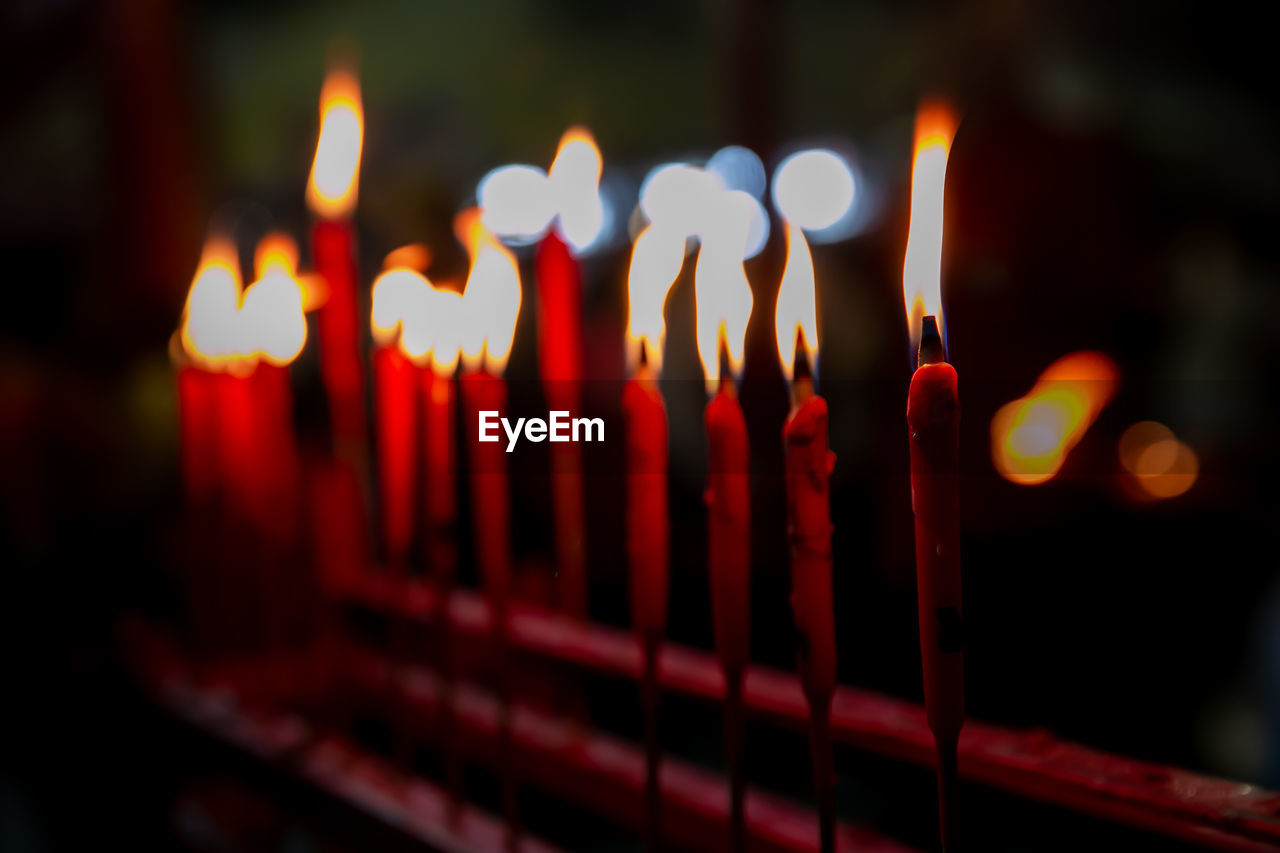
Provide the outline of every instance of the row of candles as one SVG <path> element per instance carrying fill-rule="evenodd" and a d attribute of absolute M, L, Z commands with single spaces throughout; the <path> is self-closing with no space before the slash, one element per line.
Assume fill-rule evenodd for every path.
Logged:
<path fill-rule="evenodd" d="M 189 494 L 199 503 L 221 489 L 267 540 L 296 535 L 298 454 L 291 431 L 288 367 L 307 342 L 306 311 L 316 309 L 322 379 L 329 399 L 335 456 L 358 471 L 367 437 L 353 228 L 363 124 L 358 85 L 351 73 L 331 74 L 322 92 L 321 131 L 307 196 L 317 220 L 311 235 L 315 276 L 299 276 L 297 250 L 277 234 L 258 246 L 254 284 L 241 288 L 233 246 L 215 239 L 208 244 L 190 292 L 177 342 L 184 474 Z M 505 407 L 504 371 L 522 298 L 518 265 L 509 250 L 485 227 L 483 210 L 461 214 L 455 226 L 471 260 L 462 291 L 430 282 L 413 258 L 394 254 L 372 288 L 374 413 L 382 545 L 391 571 L 404 575 L 413 538 L 416 494 L 422 494 L 428 559 L 451 584 L 455 557 L 450 542 L 456 515 L 455 371 L 465 424 Z M 939 320 L 943 182 L 954 119 L 936 106 L 919 114 L 904 286 L 920 364 L 911 381 L 908 410 L 926 704 L 937 743 L 944 838 L 954 777 L 956 740 L 963 720 L 961 622 L 956 476 L 958 401 L 955 370 L 945 361 Z M 700 224 L 695 280 L 698 349 L 710 391 L 704 419 L 709 449 L 708 534 L 716 645 L 727 684 L 726 727 L 730 759 L 734 849 L 745 849 L 742 682 L 748 660 L 750 544 L 748 437 L 736 385 L 753 298 L 743 266 L 752 213 L 740 194 L 725 190 Z M 778 351 L 794 403 L 783 427 L 792 585 L 800 675 L 811 712 L 811 741 L 823 850 L 835 849 L 830 703 L 836 684 L 836 641 L 831 589 L 830 453 L 826 403 L 814 388 L 819 344 L 813 266 L 804 231 L 787 224 L 788 256 L 775 309 Z M 664 304 L 684 261 L 687 232 L 655 220 L 635 240 L 628 284 L 629 379 L 622 390 L 626 448 L 626 539 L 634 626 L 643 652 L 650 826 L 658 826 L 657 657 L 665 629 L 668 584 L 667 419 L 659 385 L 665 336 Z M 582 372 L 581 276 L 568 244 L 553 227 L 539 245 L 536 260 L 540 371 L 551 408 L 577 413 Z M 505 650 L 511 583 L 510 511 L 504 448 L 474 436 L 468 447 L 476 564 L 493 612 L 499 647 Z M 553 445 L 553 500 L 561 609 L 577 619 L 587 616 L 582 493 L 573 443 Z M 586 132 L 570 131 L 558 156 L 585 160 L 599 182 L 599 155 Z"/>
<path fill-rule="evenodd" d="M 321 129 L 306 199 L 317 220 L 310 235 L 314 275 L 300 275 L 297 248 L 287 237 L 272 234 L 257 247 L 254 283 L 242 288 L 235 247 L 220 238 L 208 242 L 175 339 L 184 473 L 188 495 L 197 506 L 231 507 L 268 544 L 294 541 L 301 519 L 300 456 L 292 429 L 289 365 L 307 344 L 307 313 L 315 310 L 320 362 L 348 515 L 358 516 L 368 439 L 355 241 L 352 222 L 364 128 L 359 86 L 353 74 L 339 70 L 328 77 L 321 97 Z M 707 532 L 716 648 L 726 681 L 726 723 L 734 849 L 745 850 L 742 681 L 748 662 L 751 518 L 748 435 L 736 387 L 754 298 L 744 268 L 755 202 L 744 192 L 719 187 L 692 213 L 651 219 L 634 241 L 628 278 L 627 379 L 622 391 L 626 468 L 626 538 L 633 623 L 643 652 L 650 826 L 655 834 L 660 820 L 657 659 L 665 631 L 668 592 L 667 417 L 661 390 L 666 297 L 684 265 L 687 239 L 698 237 L 695 284 L 697 346 L 709 392 L 704 418 L 708 445 Z M 447 596 L 456 570 L 457 422 L 476 425 L 480 412 L 506 409 L 505 369 L 523 299 L 516 258 L 490 228 L 494 211 L 473 208 L 458 216 L 454 227 L 471 260 L 465 285 L 455 286 L 428 280 L 425 249 L 392 252 L 372 287 L 370 320 L 380 541 L 391 574 L 406 577 L 417 525 L 422 523 L 424 552 Z M 950 844 L 957 741 L 964 719 L 957 462 L 959 406 L 957 373 L 946 359 L 940 288 L 944 177 L 956 119 L 945 105 L 922 107 L 917 119 L 903 283 L 907 318 L 918 361 L 909 386 L 907 413 L 925 703 L 937 750 L 939 810 L 944 850 Z M 822 850 L 834 850 L 835 832 L 830 706 L 836 683 L 835 616 L 833 612 L 827 404 L 815 389 L 820 340 L 813 263 L 803 224 L 786 221 L 787 255 L 775 308 L 776 349 L 791 390 L 792 408 L 783 426 L 792 590 L 801 680 L 811 713 L 810 735 Z M 572 250 L 597 214 L 601 158 L 588 132 L 567 132 L 547 178 L 549 221 L 535 258 L 539 372 L 550 409 L 578 413 L 583 372 L 581 274 Z M 497 644 L 505 660 L 512 568 L 506 450 L 473 434 L 467 446 L 475 561 L 493 613 Z M 559 609 L 571 618 L 587 618 L 584 512 L 578 445 L 550 445 Z M 1115 369 L 1099 354 L 1081 354 L 1047 380 L 1082 380 L 1079 411 L 1046 457 L 1047 477 L 1111 394 Z M 1006 477 L 1024 476 L 1029 451 L 1019 450 L 1019 429 L 1043 399 L 1034 392 L 998 414 Z M 359 560 L 362 518 L 331 517 L 315 550 L 320 561 Z M 509 810 L 515 784 L 503 776 Z"/>

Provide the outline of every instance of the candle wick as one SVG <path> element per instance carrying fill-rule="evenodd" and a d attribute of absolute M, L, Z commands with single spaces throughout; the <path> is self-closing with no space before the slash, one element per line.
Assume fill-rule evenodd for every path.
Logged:
<path fill-rule="evenodd" d="M 727 340 L 722 326 L 718 338 L 719 392 L 736 396 L 736 386 L 734 380 Z"/>
<path fill-rule="evenodd" d="M 803 336 L 802 329 L 797 328 L 791 385 L 793 405 L 800 406 L 814 396 L 813 377 L 812 365 L 810 360 L 807 346 Z"/>
<path fill-rule="evenodd" d="M 643 368 L 648 366 L 648 362 L 647 339 L 641 338 L 639 345 L 639 350 L 638 365 Z"/>
<path fill-rule="evenodd" d="M 936 318 L 934 315 L 926 315 L 922 318 L 921 329 L 921 334 L 917 358 L 917 367 L 932 363 L 946 362 L 945 353 Z"/>

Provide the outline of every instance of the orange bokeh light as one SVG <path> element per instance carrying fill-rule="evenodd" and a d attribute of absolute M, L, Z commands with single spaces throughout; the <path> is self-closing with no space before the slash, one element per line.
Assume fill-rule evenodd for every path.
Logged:
<path fill-rule="evenodd" d="M 1037 485 L 1052 479 L 1060 470 L 1067 456 L 1084 435 L 1114 394 L 1118 379 L 1118 371 L 1111 359 L 1099 352 L 1085 351 L 1063 356 L 1046 369 L 1028 394 L 1001 407 L 991 421 L 991 452 L 994 465 L 1001 475 L 1013 482 L 1025 485 Z"/>

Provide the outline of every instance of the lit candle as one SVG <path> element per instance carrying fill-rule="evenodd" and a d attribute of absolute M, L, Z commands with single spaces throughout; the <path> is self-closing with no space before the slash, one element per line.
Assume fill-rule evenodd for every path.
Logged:
<path fill-rule="evenodd" d="M 565 239 L 572 240 L 586 228 L 592 238 L 599 225 L 591 219 L 598 206 L 598 185 L 601 172 L 601 157 L 589 132 L 575 127 L 564 134 L 546 182 L 559 215 L 538 248 L 535 267 L 538 301 L 539 363 L 544 391 L 550 408 L 578 415 L 581 403 L 582 357 L 582 299 L 580 270 Z M 568 442 L 550 445 L 552 496 L 560 610 L 575 618 L 586 618 L 588 606 L 580 449 L 576 443 Z"/>
<path fill-rule="evenodd" d="M 465 422 L 472 437 L 470 448 L 471 509 L 476 560 L 490 605 L 498 664 L 502 706 L 499 737 L 501 753 L 510 756 L 511 723 L 508 625 L 511 571 L 510 510 L 505 448 L 500 440 L 484 441 L 479 428 L 481 412 L 501 413 L 505 409 L 507 390 L 501 375 L 512 347 L 521 301 L 521 284 L 515 259 L 483 225 L 475 209 L 460 214 L 454 228 L 470 254 L 471 264 L 463 295 L 460 327 L 463 370 L 460 387 Z M 503 761 L 502 788 L 510 841 L 519 833 L 513 761 Z"/>
<path fill-rule="evenodd" d="M 358 462 L 363 459 L 366 432 L 362 372 L 359 347 L 358 275 L 356 266 L 354 230 L 349 220 L 356 204 L 363 131 L 363 113 L 358 79 L 347 69 L 336 69 L 327 76 L 321 93 L 319 137 L 307 192 L 308 205 L 317 218 L 312 234 L 313 264 L 327 286 L 328 299 L 319 314 L 319 328 L 321 368 L 328 395 L 337 453 L 342 458 Z"/>
<path fill-rule="evenodd" d="M 740 850 L 745 842 L 742 681 L 749 653 L 750 578 L 750 470 L 748 433 L 737 393 L 736 378 L 743 364 L 745 336 L 754 301 L 743 265 L 755 201 L 744 192 L 723 192 L 715 197 L 715 209 L 704 224 L 695 272 L 696 327 L 698 350 L 711 399 L 703 412 L 708 444 L 708 485 L 705 495 L 708 511 L 708 562 L 717 653 L 726 679 L 726 745 L 730 766 L 731 819 L 734 848 Z"/>
<path fill-rule="evenodd" d="M 814 377 L 818 347 L 815 282 L 809 246 L 800 228 L 788 222 L 786 232 L 788 252 L 775 312 L 775 332 L 780 362 L 791 385 L 792 407 L 783 429 L 788 535 L 790 543 L 792 606 L 799 644 L 798 655 L 802 684 L 810 710 L 812 763 L 819 806 L 821 850 L 835 850 L 834 775 L 830 729 L 830 705 L 836 682 L 836 644 L 833 606 L 829 477 L 835 462 L 828 443 L 828 411 L 826 401 L 815 392 Z"/>
<path fill-rule="evenodd" d="M 941 309 L 940 286 L 945 171 L 956 120 L 946 108 L 934 105 L 922 108 L 917 118 L 911 194 L 910 226 L 904 262 L 903 283 L 909 329 L 917 349 L 917 366 L 910 383 L 907 411 L 910 453 L 912 499 L 915 521 L 918 603 L 926 714 L 934 738 L 937 755 L 940 832 L 944 851 L 952 846 L 957 741 L 964 721 L 963 631 L 959 551 L 958 444 L 959 406 L 956 371 L 946 360 Z"/>
<path fill-rule="evenodd" d="M 418 414 L 419 369 L 411 362 L 402 330 L 412 312 L 420 309 L 428 283 L 418 272 L 405 268 L 392 268 L 383 272 L 373 283 L 370 323 L 375 346 L 373 357 L 375 430 L 382 542 L 388 565 L 394 577 L 406 577 L 414 527 L 417 484 L 419 431 Z"/>
<path fill-rule="evenodd" d="M 669 544 L 668 494 L 667 490 L 668 428 L 665 404 L 657 382 L 661 370 L 665 337 L 664 305 L 667 295 L 683 264 L 685 237 L 649 227 L 635 239 L 628 277 L 628 358 L 632 375 L 623 387 L 622 398 L 626 440 L 626 539 L 633 625 L 639 638 L 643 656 L 642 690 L 645 713 L 647 771 L 646 792 L 650 846 L 656 849 L 660 840 L 660 750 L 657 721 L 659 697 L 657 677 L 658 656 L 665 629 L 668 602 Z"/>

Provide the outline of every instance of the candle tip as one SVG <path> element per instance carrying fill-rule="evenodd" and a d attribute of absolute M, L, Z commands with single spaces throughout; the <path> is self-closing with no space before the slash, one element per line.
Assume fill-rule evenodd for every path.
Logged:
<path fill-rule="evenodd" d="M 648 367 L 648 362 L 647 341 L 643 338 L 640 339 L 639 347 L 638 363 L 640 367 Z"/>
<path fill-rule="evenodd" d="M 942 341 L 935 315 L 925 315 L 922 319 L 922 326 L 921 335 L 917 358 L 917 366 L 922 366 L 926 364 L 942 362 L 946 360 Z"/>

